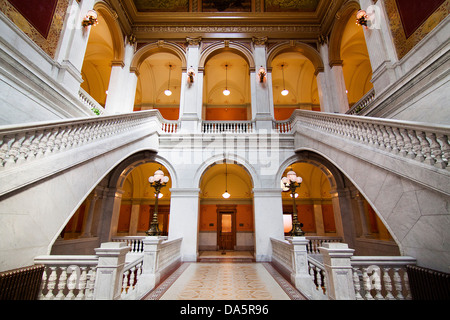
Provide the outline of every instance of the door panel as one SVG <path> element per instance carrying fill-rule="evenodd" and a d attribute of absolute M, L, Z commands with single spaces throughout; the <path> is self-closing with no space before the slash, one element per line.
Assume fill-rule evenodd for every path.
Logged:
<path fill-rule="evenodd" d="M 236 233 L 235 235 L 235 216 L 234 212 L 224 212 L 218 211 L 218 244 L 219 250 L 234 250 Z"/>

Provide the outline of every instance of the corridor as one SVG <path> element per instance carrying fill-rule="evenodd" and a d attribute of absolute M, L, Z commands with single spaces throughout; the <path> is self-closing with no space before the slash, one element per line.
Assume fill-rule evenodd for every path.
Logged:
<path fill-rule="evenodd" d="M 201 252 L 197 263 L 184 263 L 143 299 L 146 300 L 306 300 L 304 296 L 297 290 L 269 263 L 254 262 L 254 258 L 250 252 L 228 251 L 226 252 Z"/>

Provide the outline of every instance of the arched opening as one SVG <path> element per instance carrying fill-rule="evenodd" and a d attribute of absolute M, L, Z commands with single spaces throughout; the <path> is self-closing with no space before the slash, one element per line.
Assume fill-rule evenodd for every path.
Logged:
<path fill-rule="evenodd" d="M 298 52 L 283 52 L 275 57 L 271 62 L 272 68 L 272 82 L 273 92 L 274 114 L 275 120 L 284 120 L 289 118 L 294 110 L 300 109 L 320 111 L 320 103 L 318 93 L 317 81 L 315 73 L 315 69 L 311 61 L 305 56 Z M 285 96 L 283 90 L 288 90 Z"/>
<path fill-rule="evenodd" d="M 367 48 L 362 27 L 354 23 L 357 10 L 354 10 L 351 15 L 344 29 L 342 36 L 340 50 L 340 55 L 343 62 L 343 72 L 347 93 L 350 108 L 370 90 L 374 87 L 371 82 L 372 74 L 372 70 Z"/>
<path fill-rule="evenodd" d="M 201 178 L 200 187 L 199 244 L 198 242 L 199 251 L 254 251 L 254 230 L 253 197 L 252 191 L 253 185 L 252 180 L 247 170 L 235 162 L 229 161 L 226 163 L 222 160 L 214 163 L 205 170 Z M 223 195 L 226 191 L 230 194 L 230 198 L 224 198 Z"/>
<path fill-rule="evenodd" d="M 115 58 L 115 51 L 112 31 L 104 16 L 103 11 L 98 11 L 98 24 L 92 27 L 91 28 L 82 67 L 81 74 L 83 81 L 80 86 L 95 100 L 101 105 L 105 107 L 111 71 L 111 63 Z"/>
<path fill-rule="evenodd" d="M 230 49 L 222 49 L 215 52 L 209 56 L 205 63 L 204 70 L 203 95 L 203 101 L 202 118 L 205 120 L 250 120 L 252 116 L 251 111 L 250 68 L 248 61 L 241 56 L 236 50 Z M 229 95 L 224 94 L 225 89 L 229 90 Z"/>
<path fill-rule="evenodd" d="M 374 209 L 357 188 L 344 174 L 329 161 L 318 154 L 306 150 L 297 152 L 296 156 L 287 161 L 277 176 L 280 180 L 291 169 L 295 171 L 297 175 L 302 177 L 303 181 L 297 192 L 298 196 L 295 200 L 297 207 L 299 222 L 304 224 L 302 228 L 306 236 L 340 237 L 344 242 L 348 243 L 351 248 L 355 249 L 355 255 L 400 255 L 400 250 L 389 231 Z M 285 223 L 285 234 L 289 233 L 291 226 L 291 217 L 293 210 L 293 201 L 288 193 L 283 193 L 283 211 Z"/>
<path fill-rule="evenodd" d="M 306 235 L 331 236 L 337 236 L 337 233 L 331 194 L 331 185 L 329 179 L 321 169 L 315 165 L 304 162 L 295 162 L 288 167 L 283 174 L 283 178 L 291 169 L 303 180 L 299 188 L 297 188 L 295 195 L 295 202 L 298 214 L 298 219 L 303 225 L 302 229 Z M 292 227 L 293 197 L 289 192 L 282 192 L 284 230 L 287 237 Z"/>
<path fill-rule="evenodd" d="M 158 158 L 154 152 L 142 151 L 130 156 L 117 165 L 93 190 L 81 203 L 65 226 L 58 239 L 54 244 L 51 251 L 52 254 L 94 254 L 94 249 L 104 242 L 112 241 L 114 237 L 127 236 L 147 236 L 145 232 L 149 230 L 156 203 L 155 190 L 150 186 L 149 177 L 154 175 L 155 171 L 159 169 L 163 171 L 164 175 L 169 177 L 169 181 L 161 190 L 158 199 L 158 222 L 161 235 L 167 235 L 170 216 L 170 202 L 171 194 L 170 190 L 175 183 L 173 175 L 173 169 L 169 167 L 163 159 Z"/>
<path fill-rule="evenodd" d="M 168 171 L 163 165 L 155 162 L 140 164 L 128 173 L 122 187 L 123 192 L 120 207 L 120 212 L 117 227 L 117 236 L 145 236 L 150 227 L 150 222 L 155 211 L 156 200 L 155 189 L 151 187 L 148 179 L 158 170 L 162 170 L 169 179 L 165 187 L 161 188 L 158 198 L 158 206 L 157 210 L 159 227 L 162 236 L 167 236 L 170 216 L 170 189 L 172 186 L 172 180 Z"/>
<path fill-rule="evenodd" d="M 167 51 L 156 51 L 143 60 L 140 64 L 137 82 L 134 106 L 134 111 L 154 109 L 158 109 L 163 117 L 168 120 L 178 120 L 179 116 L 179 109 L 181 92 L 182 62 L 178 55 Z"/>

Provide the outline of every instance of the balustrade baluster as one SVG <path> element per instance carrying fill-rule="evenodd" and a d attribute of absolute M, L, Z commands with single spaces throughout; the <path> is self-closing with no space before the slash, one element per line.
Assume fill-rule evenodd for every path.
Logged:
<path fill-rule="evenodd" d="M 442 146 L 441 148 L 442 152 L 442 157 L 443 161 L 446 165 L 446 168 L 449 169 L 450 161 L 450 146 L 448 142 L 448 136 L 443 134 L 438 134 L 437 137 L 437 139 L 441 142 Z"/>
<path fill-rule="evenodd" d="M 85 293 L 88 278 L 87 277 L 87 268 L 86 266 L 82 266 L 80 267 L 81 271 L 78 287 L 79 291 L 76 297 L 76 300 L 83 300 L 86 298 Z"/>
<path fill-rule="evenodd" d="M 86 285 L 86 291 L 85 295 L 87 300 L 92 300 L 93 298 L 95 282 L 96 275 L 96 271 L 95 267 L 91 268 L 90 269 L 87 276 L 88 276 L 88 279 Z"/>
<path fill-rule="evenodd" d="M 355 290 L 355 294 L 356 300 L 363 300 L 363 298 L 361 295 L 361 291 L 360 278 L 358 274 L 358 269 L 354 267 L 352 268 L 353 272 L 353 281 Z"/>
<path fill-rule="evenodd" d="M 385 299 L 390 300 L 395 300 L 394 296 L 392 294 L 392 285 L 391 278 L 389 274 L 390 267 L 384 267 L 383 270 L 383 282 L 386 293 Z"/>
<path fill-rule="evenodd" d="M 45 295 L 45 299 L 47 300 L 51 300 L 55 298 L 53 291 L 56 286 L 57 274 L 56 270 L 56 266 L 51 266 L 49 267 L 51 271 L 49 278 L 48 276 L 47 289 L 47 294 Z"/>
<path fill-rule="evenodd" d="M 421 162 L 425 161 L 424 160 L 424 158 L 420 150 L 421 149 L 420 142 L 418 138 L 415 130 L 411 129 L 407 131 L 409 132 L 411 138 L 412 150 L 414 152 L 415 156 L 413 159 L 415 159 Z"/>
<path fill-rule="evenodd" d="M 418 135 L 421 141 L 420 145 L 421 147 L 421 152 L 424 158 L 423 162 L 428 163 L 426 164 L 434 165 L 435 161 L 431 156 L 431 151 L 430 144 L 426 136 L 425 132 L 421 131 L 420 131 Z"/>
<path fill-rule="evenodd" d="M 364 300 L 374 300 L 371 294 L 372 284 L 371 280 L 368 274 L 366 266 L 362 268 L 363 274 L 363 279 L 365 294 L 364 298 L 366 299 Z"/>
<path fill-rule="evenodd" d="M 15 163 L 19 148 L 18 144 L 21 142 L 18 140 L 16 135 L 10 135 L 12 136 L 7 136 L 8 143 L 7 143 L 4 161 L 4 167 L 9 167 L 14 165 Z"/>
<path fill-rule="evenodd" d="M 65 266 L 63 266 L 59 268 L 61 272 L 60 276 L 59 277 L 57 286 L 58 290 L 58 292 L 55 298 L 58 300 L 62 300 L 65 296 L 64 295 L 64 289 L 66 288 L 67 274 L 67 267 Z"/>
<path fill-rule="evenodd" d="M 73 300 L 75 297 L 74 291 L 76 288 L 77 280 L 80 280 L 78 279 L 77 278 L 77 273 L 72 270 L 72 272 L 68 278 L 67 283 L 68 292 L 65 298 L 67 300 Z"/>
<path fill-rule="evenodd" d="M 404 297 L 402 291 L 402 280 L 399 274 L 399 268 L 394 268 L 394 274 L 393 276 L 394 284 L 396 291 L 397 294 L 396 297 L 397 300 L 404 300 Z"/>
<path fill-rule="evenodd" d="M 443 155 L 441 148 L 441 146 L 437 140 L 437 137 L 435 133 L 431 133 L 427 132 L 426 135 L 431 141 L 430 148 L 431 150 L 431 154 L 434 158 L 435 163 L 434 164 L 437 168 L 445 169 L 446 167 L 447 166 L 442 157 Z"/>

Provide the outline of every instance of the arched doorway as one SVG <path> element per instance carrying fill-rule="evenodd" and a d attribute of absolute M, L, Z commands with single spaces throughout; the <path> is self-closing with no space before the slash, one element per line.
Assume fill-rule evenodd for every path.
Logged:
<path fill-rule="evenodd" d="M 274 113 L 275 120 L 285 120 L 289 118 L 294 110 L 300 109 L 320 111 L 320 103 L 318 93 L 317 81 L 314 67 L 311 61 L 302 54 L 297 52 L 285 52 L 276 56 L 272 62 L 272 83 L 273 91 Z"/>
<path fill-rule="evenodd" d="M 199 235 L 198 251 L 254 251 L 254 227 L 253 198 L 252 191 L 253 183 L 251 178 L 247 171 L 240 165 L 232 161 L 217 161 L 206 169 L 203 173 L 200 184 Z M 225 199 L 223 195 L 226 191 L 230 196 Z"/>
<path fill-rule="evenodd" d="M 232 50 L 225 50 L 217 52 L 209 57 L 205 63 L 204 72 L 202 118 L 205 120 L 250 120 L 252 116 L 251 111 L 251 100 L 249 66 L 248 62 L 239 54 Z M 228 94 L 224 91 L 228 89 Z"/>
<path fill-rule="evenodd" d="M 297 152 L 295 156 L 287 160 L 281 167 L 276 178 L 281 179 L 291 168 L 303 179 L 302 186 L 297 190 L 298 196 L 296 200 L 299 222 L 303 223 L 303 228 L 306 236 L 331 236 L 341 237 L 343 241 L 355 250 L 355 255 L 400 255 L 400 250 L 390 233 L 374 209 L 350 180 L 337 168 L 329 161 L 317 153 L 305 150 Z M 283 209 L 286 223 L 285 232 L 290 226 L 290 217 L 292 210 L 293 202 L 287 192 L 283 196 Z"/>

